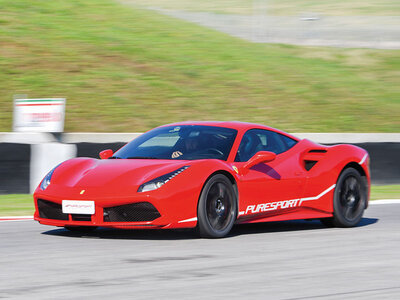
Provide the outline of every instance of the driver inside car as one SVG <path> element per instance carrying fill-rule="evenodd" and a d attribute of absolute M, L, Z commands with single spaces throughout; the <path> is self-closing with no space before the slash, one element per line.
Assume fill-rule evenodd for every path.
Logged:
<path fill-rule="evenodd" d="M 181 156 L 182 155 L 195 152 L 199 150 L 199 132 L 191 132 L 184 140 L 183 144 L 180 150 L 177 150 L 172 153 L 171 158 L 176 158 Z"/>

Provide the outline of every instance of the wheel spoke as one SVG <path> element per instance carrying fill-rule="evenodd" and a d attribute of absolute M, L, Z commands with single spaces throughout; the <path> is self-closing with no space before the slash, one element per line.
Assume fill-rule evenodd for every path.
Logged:
<path fill-rule="evenodd" d="M 218 197 L 221 199 L 223 199 L 225 195 L 225 190 L 226 190 L 225 186 L 221 183 L 219 183 L 217 184 L 218 188 Z"/>
<path fill-rule="evenodd" d="M 342 192 L 345 196 L 349 191 L 349 184 L 348 179 L 346 179 L 343 185 L 344 185 L 344 188 Z"/>
<path fill-rule="evenodd" d="M 345 209 L 344 217 L 348 220 L 350 220 L 352 216 L 351 214 L 352 210 L 352 207 L 350 206 L 346 206 Z"/>
<path fill-rule="evenodd" d="M 217 214 L 215 210 L 215 207 L 216 203 L 215 199 L 208 201 L 207 212 L 209 216 L 209 218 L 214 218 L 218 215 Z"/>
<path fill-rule="evenodd" d="M 219 226 L 217 226 L 219 222 L 219 220 L 218 216 L 215 217 L 210 220 L 210 222 L 211 226 L 216 229 L 218 229 Z"/>
<path fill-rule="evenodd" d="M 354 191 L 356 189 L 357 181 L 354 177 L 351 177 L 348 179 L 349 183 L 349 187 L 350 191 Z"/>
<path fill-rule="evenodd" d="M 208 199 L 215 198 L 215 200 L 218 196 L 219 191 L 217 185 L 213 185 L 210 189 L 207 197 L 210 198 Z"/>

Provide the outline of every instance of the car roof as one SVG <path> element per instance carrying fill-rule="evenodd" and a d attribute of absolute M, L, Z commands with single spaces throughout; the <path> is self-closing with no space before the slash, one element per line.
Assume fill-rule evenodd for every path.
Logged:
<path fill-rule="evenodd" d="M 168 124 L 162 126 L 160 127 L 168 126 L 172 126 L 195 125 L 210 126 L 230 128 L 235 129 L 239 131 L 246 131 L 250 129 L 262 129 L 274 131 L 278 133 L 283 134 L 296 140 L 300 140 L 296 137 L 290 134 L 280 130 L 264 125 L 254 123 L 250 123 L 237 121 L 183 121 L 185 122 L 180 122 Z"/>

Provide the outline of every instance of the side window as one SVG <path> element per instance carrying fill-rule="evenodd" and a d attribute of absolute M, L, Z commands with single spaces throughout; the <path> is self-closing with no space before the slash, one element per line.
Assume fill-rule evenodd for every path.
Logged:
<path fill-rule="evenodd" d="M 251 129 L 245 133 L 239 146 L 237 154 L 235 158 L 235 162 L 244 162 L 249 160 L 253 155 L 259 151 L 269 151 L 274 153 L 279 154 L 286 151 L 296 144 L 295 140 L 272 131 L 265 130 L 259 129 Z"/>
<path fill-rule="evenodd" d="M 298 141 L 294 140 L 293 139 L 283 135 L 279 134 L 280 138 L 281 137 L 287 148 L 285 151 L 293 147 L 297 142 Z"/>

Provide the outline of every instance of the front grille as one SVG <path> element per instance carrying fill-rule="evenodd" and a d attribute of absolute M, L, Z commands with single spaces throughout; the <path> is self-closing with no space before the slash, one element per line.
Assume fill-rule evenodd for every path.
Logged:
<path fill-rule="evenodd" d="M 50 219 L 63 220 L 68 220 L 68 214 L 64 214 L 62 211 L 62 206 L 59 204 L 52 202 L 40 199 L 39 198 L 37 202 L 39 213 L 40 218 Z"/>
<path fill-rule="evenodd" d="M 136 203 L 118 206 L 106 208 L 104 208 L 104 222 L 131 222 L 152 221 L 156 219 L 161 216 L 157 210 L 151 203 L 145 202 Z"/>
<path fill-rule="evenodd" d="M 91 221 L 91 215 L 83 214 L 71 214 L 71 216 L 72 220 L 77 221 Z"/>

